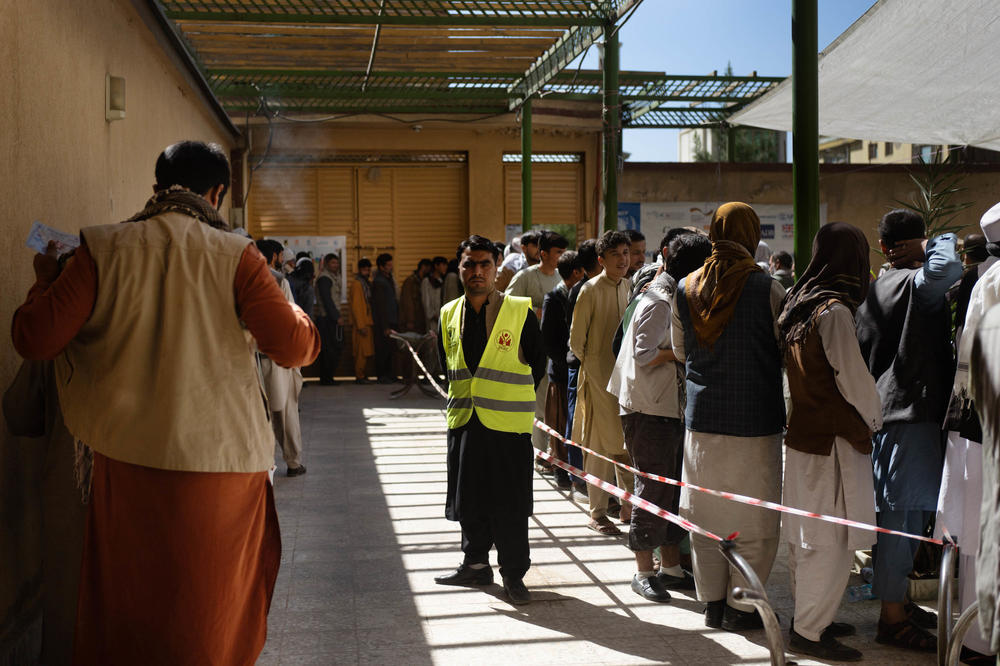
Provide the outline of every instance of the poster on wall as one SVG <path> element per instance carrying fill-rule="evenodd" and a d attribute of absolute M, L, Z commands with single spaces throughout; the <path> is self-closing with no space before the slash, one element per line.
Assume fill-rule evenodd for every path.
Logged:
<path fill-rule="evenodd" d="M 294 253 L 307 252 L 314 258 L 318 273 L 320 261 L 324 255 L 331 253 L 339 254 L 341 260 L 341 284 L 340 303 L 345 302 L 347 298 L 347 268 L 345 260 L 346 236 L 269 236 L 268 238 L 278 241 Z"/>
<path fill-rule="evenodd" d="M 648 256 L 653 260 L 658 242 L 669 229 L 680 227 L 695 227 L 708 231 L 715 209 L 724 202 L 715 202 L 620 202 L 618 227 L 622 230 L 633 229 L 641 231 L 647 238 Z M 794 254 L 793 204 L 753 204 L 754 208 L 761 220 L 761 238 L 769 247 L 772 253 L 781 250 Z M 826 224 L 827 204 L 823 202 L 820 206 L 820 224 Z"/>

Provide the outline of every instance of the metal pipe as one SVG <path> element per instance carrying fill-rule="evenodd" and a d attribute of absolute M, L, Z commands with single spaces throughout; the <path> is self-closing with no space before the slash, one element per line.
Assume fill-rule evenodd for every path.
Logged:
<path fill-rule="evenodd" d="M 604 54 L 602 69 L 603 75 L 604 153 L 604 230 L 618 230 L 618 166 L 620 151 L 621 117 L 619 86 L 619 38 L 614 25 L 610 23 L 605 25 Z"/>
<path fill-rule="evenodd" d="M 962 613 L 954 627 L 950 638 L 946 661 L 945 663 L 950 666 L 958 665 L 959 663 L 964 637 L 977 617 L 978 617 L 979 609 L 978 603 L 973 603 Z"/>
<path fill-rule="evenodd" d="M 524 101 L 521 109 L 521 195 L 522 231 L 530 231 L 532 227 L 532 137 L 532 101 L 530 97 Z"/>
<path fill-rule="evenodd" d="M 796 270 L 801 275 L 810 261 L 813 239 L 819 228 L 818 79 L 817 12 L 817 0 L 792 0 L 792 28 L 793 50 L 792 76 L 793 82 L 793 187 L 794 249 Z"/>
<path fill-rule="evenodd" d="M 380 19 L 376 26 L 371 49 L 364 79 L 361 86 L 361 92 L 364 93 L 367 87 L 372 71 L 382 24 Z M 383 18 L 384 12 L 384 4 L 385 0 L 380 0 L 378 15 L 379 19 Z"/>
<path fill-rule="evenodd" d="M 947 663 L 948 651 L 951 640 L 952 630 L 952 601 L 954 585 L 954 574 L 956 558 L 956 547 L 950 543 L 944 543 L 941 562 L 939 569 L 938 610 L 937 625 L 937 659 L 939 666 L 943 666 Z"/>
<path fill-rule="evenodd" d="M 770 605 L 763 585 L 756 573 L 743 557 L 735 549 L 735 545 L 732 541 L 724 540 L 719 545 L 721 552 L 732 565 L 737 569 L 747 582 L 748 588 L 737 587 L 733 591 L 734 599 L 751 603 L 761 615 L 767 636 L 772 666 L 785 666 L 785 658 L 784 643 L 779 622 Z"/>

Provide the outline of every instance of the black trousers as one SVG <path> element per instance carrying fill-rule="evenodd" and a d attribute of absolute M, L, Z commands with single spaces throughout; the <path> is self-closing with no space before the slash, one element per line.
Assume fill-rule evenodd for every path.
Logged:
<path fill-rule="evenodd" d="M 321 381 L 332 381 L 337 367 L 343 344 L 339 327 L 336 319 L 324 317 L 320 317 L 315 321 L 321 340 L 321 351 L 317 363 L 318 374 Z"/>
<path fill-rule="evenodd" d="M 496 546 L 501 576 L 517 580 L 522 579 L 530 566 L 528 535 L 528 517 L 523 515 L 499 514 L 492 514 L 476 518 L 463 517 L 460 521 L 462 532 L 462 549 L 465 555 L 464 564 L 489 564 L 489 551 L 492 546 Z"/>

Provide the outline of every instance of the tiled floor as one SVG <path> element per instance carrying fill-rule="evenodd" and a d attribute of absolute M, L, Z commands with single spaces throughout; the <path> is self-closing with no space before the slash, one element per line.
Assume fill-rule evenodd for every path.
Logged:
<path fill-rule="evenodd" d="M 275 484 L 283 541 L 283 559 L 269 619 L 269 638 L 258 664 L 589 664 L 768 664 L 769 659 L 763 630 L 740 635 L 704 628 L 700 604 L 691 595 L 676 593 L 671 604 L 652 604 L 636 596 L 628 585 L 635 563 L 622 538 L 602 537 L 586 529 L 584 508 L 540 476 L 535 479 L 535 515 L 529 520 L 533 566 L 525 579 L 536 601 L 517 609 L 506 602 L 500 587 L 469 589 L 437 586 L 432 577 L 455 567 L 461 560 L 458 525 L 443 519 L 445 425 L 441 401 L 421 396 L 416 389 L 396 402 L 387 398 L 392 387 L 344 385 L 324 388 L 310 382 L 301 397 L 307 475 L 288 479 L 280 462 Z M 934 656 L 887 649 L 873 642 L 878 602 L 843 603 L 839 619 L 857 624 L 858 635 L 844 641 L 863 651 L 869 664 L 934 664 Z M 786 632 L 792 608 L 783 548 L 766 588 Z M 799 658 L 798 664 L 821 663 Z"/>

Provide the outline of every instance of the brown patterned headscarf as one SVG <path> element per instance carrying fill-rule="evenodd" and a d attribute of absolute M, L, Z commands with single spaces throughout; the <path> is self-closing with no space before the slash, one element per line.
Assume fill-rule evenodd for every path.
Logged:
<path fill-rule="evenodd" d="M 763 270 L 754 262 L 754 254 L 759 244 L 761 232 L 759 217 L 750 205 L 739 202 L 730 202 L 719 207 L 714 213 L 709 233 L 713 251 L 703 266 L 686 277 L 686 297 L 698 344 L 703 347 L 711 347 L 720 336 L 733 315 L 746 281 L 752 273 Z"/>
<path fill-rule="evenodd" d="M 784 351 L 794 343 L 804 341 L 820 313 L 833 301 L 842 303 L 854 314 L 867 295 L 870 284 L 870 265 L 868 240 L 859 228 L 843 222 L 832 222 L 821 227 L 814 239 L 811 262 L 796 284 L 791 287 L 784 299 L 782 312 L 778 319 L 779 340 Z"/>

